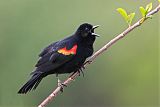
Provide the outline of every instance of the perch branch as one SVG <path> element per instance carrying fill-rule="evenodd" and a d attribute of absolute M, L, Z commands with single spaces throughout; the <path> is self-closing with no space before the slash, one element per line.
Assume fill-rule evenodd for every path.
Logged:
<path fill-rule="evenodd" d="M 140 19 L 140 20 L 131 26 L 129 27 L 120 34 L 118 35 L 106 44 L 96 52 L 88 59 L 84 65 L 84 67 L 85 67 L 91 63 L 92 63 L 92 62 L 94 59 L 105 51 L 111 46 L 119 40 L 126 36 L 126 35 L 134 29 L 141 25 L 142 24 L 141 20 L 143 19 Z M 49 102 L 55 98 L 60 91 L 61 89 L 62 88 L 58 86 L 42 103 L 37 107 L 45 107 Z M 62 83 L 66 85 L 66 86 L 72 81 L 79 75 L 79 72 L 76 72 L 73 74 Z M 158 12 L 160 9 L 160 5 L 158 5 L 158 6 L 147 14 L 147 17 L 154 14 Z M 145 18 L 147 19 L 149 18 Z"/>

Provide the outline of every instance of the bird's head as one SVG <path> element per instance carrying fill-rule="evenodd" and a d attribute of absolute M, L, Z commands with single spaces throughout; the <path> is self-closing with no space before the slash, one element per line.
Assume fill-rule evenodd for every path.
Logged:
<path fill-rule="evenodd" d="M 84 38 L 91 37 L 91 38 L 94 37 L 92 38 L 99 37 L 99 35 L 95 33 L 94 32 L 95 28 L 98 28 L 100 26 L 98 25 L 94 26 L 90 24 L 86 23 L 82 24 L 81 24 L 77 30 L 76 33 L 80 36 Z"/>

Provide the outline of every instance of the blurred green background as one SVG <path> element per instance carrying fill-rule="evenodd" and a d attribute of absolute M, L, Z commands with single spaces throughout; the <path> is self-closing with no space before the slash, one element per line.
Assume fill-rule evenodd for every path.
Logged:
<path fill-rule="evenodd" d="M 76 30 L 78 26 L 84 22 L 88 22 L 95 25 L 97 24 L 102 25 L 95 31 L 102 36 L 96 40 L 95 46 L 95 50 L 97 50 L 110 40 L 127 28 L 127 25 L 123 19 L 116 10 L 119 6 L 125 9 L 129 12 L 137 12 L 133 23 L 140 18 L 139 6 L 144 6 L 152 1 L 155 8 L 157 1 L 155 0 L 65 0 L 0 0 L 0 107 L 35 107 L 46 97 L 47 97 L 56 86 L 57 82 L 55 75 L 50 75 L 42 81 L 36 91 L 31 92 L 26 95 L 18 95 L 17 92 L 22 85 L 30 78 L 29 73 L 34 69 L 34 65 L 37 61 L 39 52 L 46 46 L 51 43 L 70 35 Z M 55 100 L 48 105 L 48 107 L 158 107 L 159 86 L 158 81 L 158 51 L 159 49 L 158 44 L 160 17 L 156 14 L 141 26 L 130 33 L 123 39 L 119 41 L 106 52 L 98 57 L 93 64 L 89 65 L 85 71 L 85 77 L 80 76 L 65 89 L 63 94 L 57 96 Z M 69 75 L 61 75 L 60 78 L 64 79 Z"/>

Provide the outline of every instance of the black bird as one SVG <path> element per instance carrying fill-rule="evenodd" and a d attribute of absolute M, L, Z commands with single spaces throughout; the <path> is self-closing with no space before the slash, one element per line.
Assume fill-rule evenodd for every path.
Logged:
<path fill-rule="evenodd" d="M 71 36 L 64 39 L 51 44 L 47 47 L 43 49 L 43 50 L 39 55 L 40 58 L 35 66 L 36 67 L 34 71 L 30 74 L 32 75 L 30 79 L 18 92 L 20 94 L 25 94 L 31 90 L 32 89 L 34 90 L 38 86 L 42 79 L 48 75 L 52 74 L 56 74 L 56 75 L 60 74 L 69 73 L 75 72 L 79 70 L 80 71 L 82 66 L 86 59 L 87 58 L 92 55 L 94 50 L 93 48 L 93 44 L 96 38 L 97 35 L 97 37 L 100 36 L 94 33 L 94 29 L 98 27 L 98 25 L 94 26 L 90 24 L 86 23 L 85 23 L 81 25 L 80 25 L 76 32 Z"/>

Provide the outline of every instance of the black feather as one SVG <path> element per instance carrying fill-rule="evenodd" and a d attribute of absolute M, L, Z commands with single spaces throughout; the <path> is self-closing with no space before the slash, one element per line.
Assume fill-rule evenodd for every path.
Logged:
<path fill-rule="evenodd" d="M 35 66 L 36 66 L 35 70 L 31 73 L 32 77 L 30 79 L 17 93 L 24 94 L 32 90 L 36 89 L 39 84 L 44 77 L 51 74 L 58 74 L 71 73 L 76 71 L 82 66 L 86 59 L 87 58 L 93 54 L 93 44 L 96 38 L 94 34 L 93 36 L 92 33 L 94 33 L 94 28 L 91 24 L 85 23 L 81 25 L 80 26 L 74 34 L 62 40 L 55 42 L 51 44 L 45 48 L 43 50 L 39 55 L 40 58 Z M 76 49 L 72 48 L 76 46 Z M 65 54 L 65 53 L 69 53 L 70 54 Z M 63 52 L 61 51 L 59 50 L 63 50 Z"/>
<path fill-rule="evenodd" d="M 42 79 L 43 78 L 42 73 L 36 73 L 38 74 L 34 74 L 28 82 L 24 85 L 23 86 L 18 92 L 20 94 L 25 94 L 31 90 L 32 89 L 36 89 L 36 88 Z"/>

